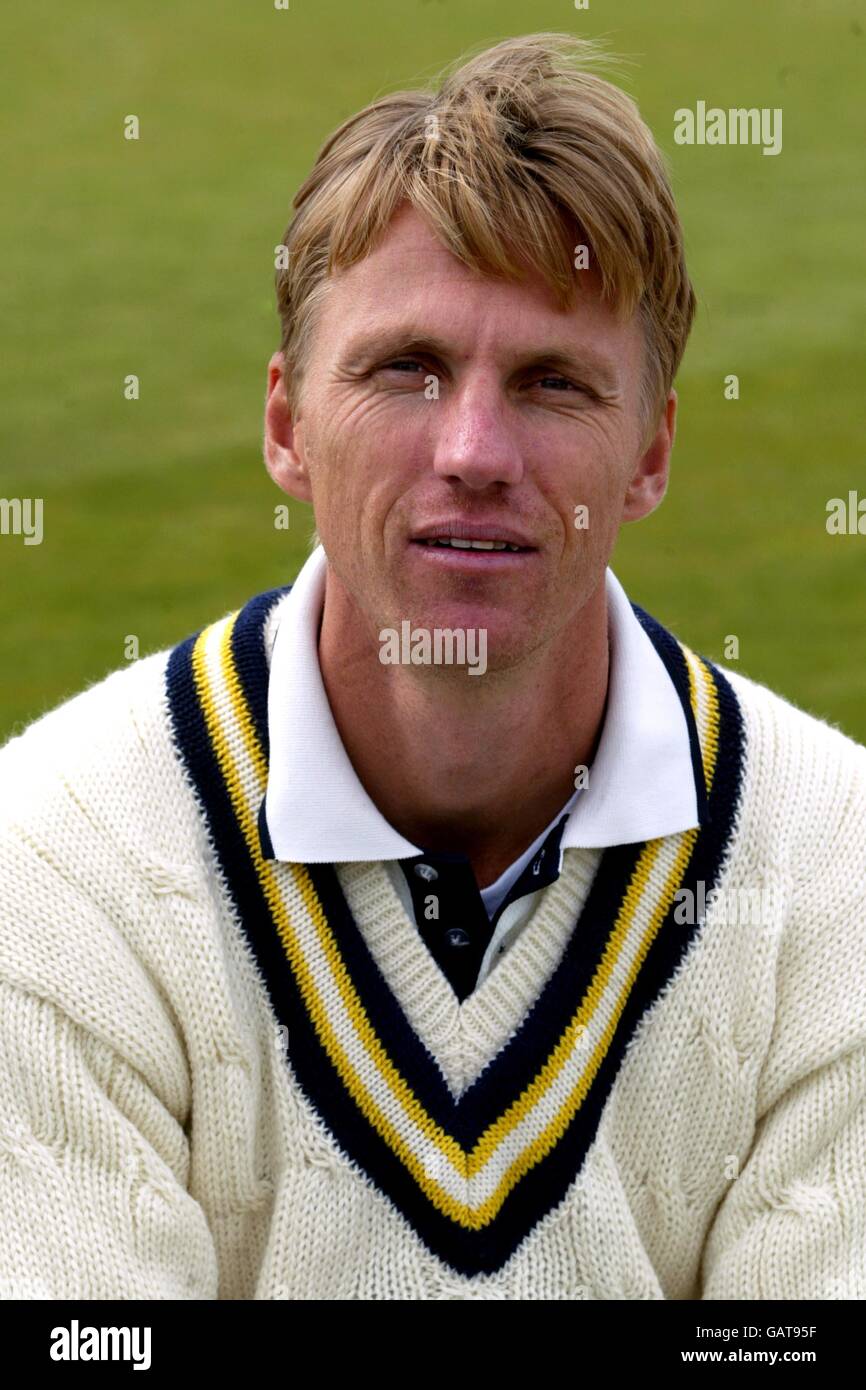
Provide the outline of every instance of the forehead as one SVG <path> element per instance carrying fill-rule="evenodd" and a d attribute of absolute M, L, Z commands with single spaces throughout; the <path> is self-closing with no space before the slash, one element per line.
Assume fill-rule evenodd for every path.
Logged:
<path fill-rule="evenodd" d="M 326 301 L 327 335 L 332 348 L 361 349 L 366 341 L 384 341 L 391 329 L 451 343 L 456 356 L 468 356 L 487 347 L 505 360 L 511 349 L 522 352 L 531 345 L 543 353 L 554 339 L 556 346 L 578 351 L 583 346 L 612 353 L 622 367 L 638 366 L 643 341 L 635 316 L 624 322 L 601 296 L 601 281 L 596 269 L 576 270 L 574 306 L 563 310 L 547 282 L 527 260 L 524 277 L 517 282 L 482 274 L 468 267 L 441 242 L 428 223 L 410 205 L 400 208 L 369 255 L 333 276 Z"/>

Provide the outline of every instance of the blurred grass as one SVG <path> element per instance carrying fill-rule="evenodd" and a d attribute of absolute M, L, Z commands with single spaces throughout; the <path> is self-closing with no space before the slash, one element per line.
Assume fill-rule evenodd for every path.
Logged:
<path fill-rule="evenodd" d="M 421 81 L 472 44 L 548 27 L 605 36 L 613 49 L 637 60 L 626 81 L 670 160 L 700 309 L 678 383 L 680 415 L 671 486 L 663 507 L 640 525 L 625 527 L 612 562 L 628 593 L 697 650 L 722 660 L 726 634 L 740 638 L 739 669 L 866 742 L 866 537 L 826 535 L 826 500 L 866 486 L 863 457 L 864 251 L 863 105 L 866 23 L 855 0 L 740 0 L 701 11 L 685 0 L 658 7 L 622 0 L 580 11 L 566 4 L 436 0 L 273 5 L 204 0 L 132 8 L 78 0 L 73 8 L 35 3 L 4 14 L 6 73 L 0 93 L 0 137 L 6 210 L 0 228 L 4 406 L 0 418 L 0 496 L 43 497 L 45 538 L 41 547 L 0 535 L 0 738 L 122 663 L 125 636 L 137 634 L 143 654 L 174 642 L 259 591 L 292 579 L 306 552 L 311 517 L 293 503 L 290 531 L 274 530 L 272 509 L 285 499 L 266 478 L 260 448 L 265 364 L 277 341 L 271 267 L 293 194 L 329 131 L 381 92 Z M 783 107 L 783 150 L 775 159 L 752 147 L 674 146 L 673 111 L 702 99 L 709 105 Z M 122 139 L 123 118 L 133 112 L 142 122 L 139 142 Z M 141 377 L 141 400 L 122 397 L 128 372 Z M 723 377 L 740 376 L 740 400 L 724 400 Z"/>

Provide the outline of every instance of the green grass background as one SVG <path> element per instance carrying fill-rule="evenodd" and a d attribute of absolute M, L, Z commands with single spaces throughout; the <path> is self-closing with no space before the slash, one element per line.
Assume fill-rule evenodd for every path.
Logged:
<path fill-rule="evenodd" d="M 739 669 L 866 742 L 866 536 L 828 536 L 826 500 L 866 486 L 862 420 L 866 376 L 864 124 L 866 18 L 855 0 L 744 0 L 698 5 L 692 0 L 593 0 L 587 12 L 547 0 L 292 1 L 286 13 L 264 0 L 193 0 L 126 6 L 92 0 L 60 5 L 33 2 L 4 13 L 5 76 L 0 91 L 4 212 L 0 226 L 4 404 L 0 417 L 0 496 L 43 497 L 46 535 L 41 547 L 0 535 L 0 739 L 123 662 L 125 635 L 137 634 L 142 654 L 169 645 L 259 591 L 292 580 L 306 553 L 312 516 L 294 503 L 288 532 L 273 529 L 273 508 L 284 499 L 265 474 L 260 447 L 266 359 L 277 343 L 272 260 L 296 189 L 326 136 L 344 117 L 387 90 L 424 80 L 469 45 L 546 28 L 598 35 L 637 62 L 626 81 L 671 163 L 700 311 L 679 377 L 680 421 L 669 494 L 658 513 L 623 530 L 612 564 L 629 593 L 697 650 L 722 660 L 726 634 L 740 637 Z M 672 112 L 700 100 L 719 106 L 783 107 L 783 151 L 773 159 L 754 147 L 676 147 Z M 122 139 L 123 117 L 134 112 L 142 123 L 138 143 Z M 134 371 L 141 378 L 141 400 L 124 401 L 123 378 Z M 740 375 L 740 401 L 724 400 L 723 377 Z"/>

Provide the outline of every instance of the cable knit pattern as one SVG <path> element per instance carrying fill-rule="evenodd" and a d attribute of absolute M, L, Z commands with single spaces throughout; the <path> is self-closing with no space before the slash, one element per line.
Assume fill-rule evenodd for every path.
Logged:
<path fill-rule="evenodd" d="M 634 1026 L 579 1169 L 562 1196 L 489 1271 L 467 1274 L 435 1252 L 390 1196 L 346 1149 L 298 1080 L 299 1038 L 284 1034 L 191 781 L 173 739 L 166 683 L 167 651 L 115 672 L 35 722 L 0 751 L 0 1285 L 4 1297 L 192 1299 L 819 1299 L 866 1298 L 866 749 L 756 683 L 724 668 L 742 713 L 745 751 L 737 814 L 717 881 L 721 891 L 772 889 L 772 906 L 758 926 L 739 926 L 706 917 Z M 443 1078 L 444 1097 L 470 1098 L 527 1017 L 563 960 L 572 934 L 593 930 L 582 911 L 600 871 L 598 852 L 567 851 L 561 878 L 540 894 L 531 920 L 476 993 L 459 1006 L 409 922 L 381 865 L 340 866 L 338 877 L 377 971 Z"/>

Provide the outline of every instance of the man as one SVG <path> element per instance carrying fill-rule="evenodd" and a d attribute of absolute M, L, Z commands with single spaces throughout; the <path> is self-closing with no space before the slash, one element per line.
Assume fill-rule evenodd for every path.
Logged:
<path fill-rule="evenodd" d="M 2 1118 L 6 1155 L 0 1178 L 3 1276 L 33 1296 L 183 1298 L 825 1299 L 866 1297 L 866 959 L 862 939 L 866 750 L 770 691 L 698 656 L 627 596 L 607 565 L 621 524 L 648 515 L 664 498 L 677 413 L 673 381 L 695 311 L 676 210 L 661 159 L 630 98 L 592 72 L 592 46 L 546 33 L 502 42 L 452 70 L 438 90 L 385 96 L 328 139 L 295 202 L 278 289 L 283 344 L 270 362 L 264 448 L 269 473 L 287 494 L 312 504 L 320 541 L 293 583 L 256 596 L 179 645 L 119 671 L 36 722 L 2 751 Z"/>

